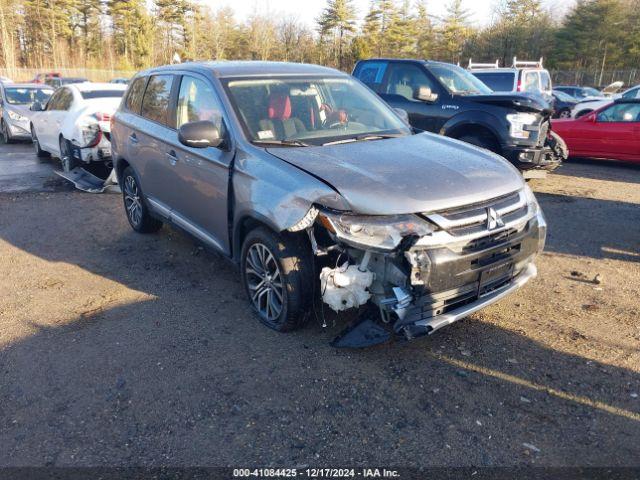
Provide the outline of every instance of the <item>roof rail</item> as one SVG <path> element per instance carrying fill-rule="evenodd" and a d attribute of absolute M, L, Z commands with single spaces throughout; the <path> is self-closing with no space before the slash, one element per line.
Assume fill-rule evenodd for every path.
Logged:
<path fill-rule="evenodd" d="M 495 63 L 473 63 L 471 57 L 469 60 L 468 67 L 466 67 L 470 70 L 476 68 L 499 68 L 499 60 L 497 59 Z"/>
<path fill-rule="evenodd" d="M 512 68 L 529 67 L 543 68 L 543 57 L 542 57 L 537 61 L 518 61 L 516 55 L 515 57 L 514 55 L 513 60 Z"/>

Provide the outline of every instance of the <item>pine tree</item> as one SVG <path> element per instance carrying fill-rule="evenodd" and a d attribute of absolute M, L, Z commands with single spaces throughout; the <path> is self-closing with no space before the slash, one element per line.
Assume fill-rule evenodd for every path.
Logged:
<path fill-rule="evenodd" d="M 152 40 L 149 17 L 145 5 L 145 0 L 108 0 L 107 11 L 111 19 L 114 39 L 114 46 L 117 55 L 121 56 L 123 69 L 132 67 L 141 68 L 147 64 Z"/>
<path fill-rule="evenodd" d="M 462 0 L 451 0 L 447 10 L 447 14 L 441 27 L 441 31 L 443 52 L 446 60 L 455 63 L 460 62 L 463 48 L 471 34 L 471 30 L 468 24 L 469 12 L 462 6 Z"/>
<path fill-rule="evenodd" d="M 328 34 L 333 34 L 337 45 L 337 60 L 338 68 L 342 69 L 344 64 L 344 46 L 348 35 L 354 33 L 356 13 L 353 5 L 352 0 L 328 0 L 328 4 L 318 21 L 320 33 L 322 38 Z"/>
<path fill-rule="evenodd" d="M 416 52 L 418 57 L 421 58 L 427 59 L 431 56 L 431 52 L 434 33 L 432 25 L 428 15 L 428 12 L 424 1 L 420 0 L 417 4 L 417 15 L 415 21 L 416 39 Z"/>

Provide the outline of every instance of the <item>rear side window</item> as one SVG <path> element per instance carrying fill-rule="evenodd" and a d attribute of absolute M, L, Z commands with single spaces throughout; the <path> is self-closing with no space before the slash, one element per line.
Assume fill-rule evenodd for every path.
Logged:
<path fill-rule="evenodd" d="M 509 92 L 514 90 L 515 73 L 511 72 L 472 72 L 473 74 L 492 90 L 498 92 Z"/>
<path fill-rule="evenodd" d="M 135 113 L 139 113 L 142 101 L 142 95 L 143 97 L 145 83 L 147 78 L 145 77 L 138 77 L 132 84 L 130 88 L 125 104 L 126 109 Z"/>
<path fill-rule="evenodd" d="M 366 62 L 358 65 L 355 75 L 358 79 L 376 92 L 380 92 L 383 80 L 387 66 L 387 62 Z"/>
<path fill-rule="evenodd" d="M 168 116 L 170 96 L 173 79 L 173 75 L 158 75 L 151 76 L 144 93 L 141 109 L 141 115 L 153 121 L 163 124 L 168 125 Z"/>
<path fill-rule="evenodd" d="M 93 91 L 85 91 L 81 92 L 82 98 L 85 99 L 110 98 L 119 98 L 123 96 L 124 91 L 120 90 L 97 90 Z"/>

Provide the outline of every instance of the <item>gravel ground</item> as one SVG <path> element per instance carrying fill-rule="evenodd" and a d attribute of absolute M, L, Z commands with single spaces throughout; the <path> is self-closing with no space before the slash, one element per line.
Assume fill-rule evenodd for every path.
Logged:
<path fill-rule="evenodd" d="M 74 191 L 51 176 L 51 166 L 44 163 L 37 168 L 40 181 L 26 181 L 34 161 L 27 145 L 0 146 L 0 274 L 0 466 L 172 465 L 295 466 L 389 465 L 404 466 L 525 465 L 640 466 L 640 175 L 640 168 L 601 162 L 571 162 L 546 180 L 531 182 L 551 224 L 547 250 L 538 260 L 539 276 L 517 294 L 428 338 L 409 343 L 396 343 L 360 351 L 336 351 L 327 344 L 345 323 L 330 317 L 327 329 L 315 323 L 298 332 L 282 335 L 264 328 L 252 317 L 234 266 L 170 227 L 148 237 L 135 234 L 128 226 L 118 194 L 92 195 Z"/>

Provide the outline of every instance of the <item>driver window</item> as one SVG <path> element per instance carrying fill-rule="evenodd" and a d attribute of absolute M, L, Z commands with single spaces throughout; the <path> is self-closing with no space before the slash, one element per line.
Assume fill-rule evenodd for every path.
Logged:
<path fill-rule="evenodd" d="M 625 123 L 632 122 L 640 122 L 640 104 L 636 103 L 625 103 L 621 104 L 616 104 L 600 112 L 597 117 L 597 121 L 606 123 L 621 122 Z"/>
<path fill-rule="evenodd" d="M 419 102 L 414 97 L 415 92 L 421 87 L 426 87 L 435 90 L 433 83 L 427 76 L 418 66 L 409 64 L 389 64 L 390 71 L 386 94 L 400 95 L 408 100 Z"/>
<path fill-rule="evenodd" d="M 187 123 L 199 121 L 212 121 L 223 136 L 222 108 L 217 96 L 211 85 L 204 81 L 199 79 L 187 76 L 183 76 L 180 87 L 176 115 L 177 113 L 177 128 Z"/>

